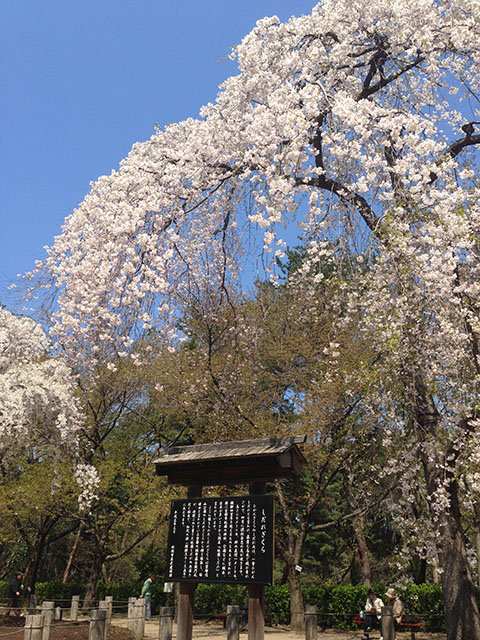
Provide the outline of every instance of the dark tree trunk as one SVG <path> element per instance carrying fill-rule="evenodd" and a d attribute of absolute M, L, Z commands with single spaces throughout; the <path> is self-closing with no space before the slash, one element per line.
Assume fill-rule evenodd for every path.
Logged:
<path fill-rule="evenodd" d="M 67 583 L 69 576 L 72 564 L 76 554 L 80 540 L 84 524 L 80 522 L 75 538 L 74 544 L 71 551 L 69 555 L 68 561 L 63 574 L 62 579 L 62 583 Z"/>
<path fill-rule="evenodd" d="M 90 609 L 95 599 L 97 583 L 101 576 L 103 560 L 103 556 L 98 547 L 95 550 L 95 554 L 93 560 L 91 569 L 87 585 L 87 588 L 83 606 L 84 611 Z"/>
<path fill-rule="evenodd" d="M 25 571 L 24 580 L 25 586 L 31 589 L 32 594 L 35 590 L 35 587 L 43 558 L 44 550 L 47 545 L 46 541 L 48 535 L 58 520 L 58 518 L 51 518 L 47 516 L 41 523 L 35 542 L 30 552 L 31 554 L 30 560 L 28 563 L 28 571 Z"/>
<path fill-rule="evenodd" d="M 419 557 L 415 557 L 411 563 L 411 569 L 415 584 L 423 584 L 426 582 L 427 562 L 426 558 Z"/>
<path fill-rule="evenodd" d="M 453 536 L 446 541 L 440 562 L 443 566 L 442 583 L 447 633 L 447 640 L 480 640 L 480 617 L 473 582 L 468 563 L 464 537 L 454 521 L 451 526 Z"/>
<path fill-rule="evenodd" d="M 360 578 L 362 583 L 366 586 L 371 586 L 371 568 L 369 555 L 365 533 L 365 515 L 360 514 L 352 517 L 352 524 L 357 550 L 358 565 L 360 570 Z M 344 483 L 347 506 L 350 513 L 354 513 L 356 509 L 355 500 L 353 494 L 351 478 L 349 477 L 348 472 L 344 472 Z"/>
<path fill-rule="evenodd" d="M 475 587 L 469 567 L 464 532 L 462 527 L 455 462 L 458 453 L 453 444 L 445 454 L 444 458 L 450 461 L 445 477 L 439 477 L 438 469 L 442 468 L 441 459 L 434 459 L 422 448 L 421 453 L 427 492 L 433 522 L 437 527 L 437 550 L 439 562 L 442 569 L 442 585 L 447 635 L 447 640 L 480 640 L 480 613 L 475 594 Z M 420 385 L 420 392 L 417 398 L 417 421 L 424 431 L 435 432 L 439 417 L 433 400 Z M 447 504 L 437 495 L 441 485 L 445 487 L 448 499 Z"/>
<path fill-rule="evenodd" d="M 362 585 L 371 586 L 371 567 L 365 534 L 365 516 L 359 516 L 354 518 L 353 519 L 353 527 L 359 555 Z"/>

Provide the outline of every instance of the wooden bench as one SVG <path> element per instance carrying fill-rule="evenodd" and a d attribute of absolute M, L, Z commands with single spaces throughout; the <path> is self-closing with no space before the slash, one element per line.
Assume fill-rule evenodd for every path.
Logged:
<path fill-rule="evenodd" d="M 403 622 L 397 623 L 397 631 L 411 631 L 411 640 L 415 640 L 415 632 L 425 627 L 425 622 L 421 620 L 417 622 Z M 353 619 L 353 623 L 363 627 L 364 621 L 359 615 L 355 615 Z"/>
<path fill-rule="evenodd" d="M 223 622 L 223 626 L 225 629 L 226 625 L 226 617 L 227 617 L 226 613 L 215 613 L 214 615 L 213 613 L 210 619 L 213 618 L 217 620 L 221 620 Z"/>
<path fill-rule="evenodd" d="M 415 632 L 425 627 L 425 621 L 421 620 L 417 622 L 402 622 L 398 623 L 398 631 L 411 631 L 411 640 L 415 640 Z"/>

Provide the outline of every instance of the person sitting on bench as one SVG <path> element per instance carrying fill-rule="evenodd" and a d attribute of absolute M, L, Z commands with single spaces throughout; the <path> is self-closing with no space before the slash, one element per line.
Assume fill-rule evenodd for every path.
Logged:
<path fill-rule="evenodd" d="M 386 593 L 387 598 L 389 599 L 389 603 L 393 610 L 394 625 L 396 630 L 398 629 L 398 624 L 401 622 L 405 612 L 404 607 L 402 602 L 398 596 L 394 588 L 389 588 Z"/>
<path fill-rule="evenodd" d="M 369 640 L 368 632 L 372 629 L 378 626 L 380 631 L 380 640 L 383 640 L 381 614 L 381 610 L 384 605 L 383 601 L 377 597 L 375 591 L 372 589 L 368 592 L 368 596 L 365 607 L 364 628 L 363 640 Z"/>

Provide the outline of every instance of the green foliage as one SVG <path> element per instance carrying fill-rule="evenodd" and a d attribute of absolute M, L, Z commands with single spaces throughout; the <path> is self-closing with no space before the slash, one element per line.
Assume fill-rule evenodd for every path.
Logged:
<path fill-rule="evenodd" d="M 237 605 L 242 607 L 248 597 L 248 592 L 246 587 L 241 585 L 205 584 L 199 584 L 195 592 L 195 599 L 194 603 L 196 616 L 207 616 L 216 613 L 225 613 L 227 605 Z"/>
<path fill-rule="evenodd" d="M 6 581 L 0 581 L 0 598 L 7 598 L 8 596 L 8 582 Z"/>
<path fill-rule="evenodd" d="M 276 585 L 266 588 L 265 593 L 265 600 L 266 620 L 268 624 L 288 624 L 290 617 L 290 598 L 289 587 L 286 583 L 285 585 Z"/>
<path fill-rule="evenodd" d="M 55 606 L 65 606 L 65 603 L 70 602 L 73 595 L 79 595 L 81 599 L 84 597 L 86 590 L 86 584 L 78 582 L 72 582 L 64 583 L 56 581 L 50 581 L 48 582 L 37 582 L 35 586 L 35 594 L 40 602 L 46 600 L 55 602 Z"/>
<path fill-rule="evenodd" d="M 441 585 L 420 584 L 422 585 L 408 585 L 404 590 L 399 591 L 399 595 L 403 602 L 406 612 L 410 614 L 420 614 L 426 623 L 426 629 L 429 631 L 445 631 L 443 599 Z M 477 592 L 477 600 L 479 600 L 479 595 Z"/>
<path fill-rule="evenodd" d="M 127 582 L 122 584 L 115 583 L 109 584 L 99 583 L 97 584 L 96 597 L 97 600 L 103 600 L 107 596 L 113 596 L 114 602 L 117 602 L 116 611 L 122 610 L 124 607 L 120 607 L 120 603 L 124 604 L 125 611 L 127 610 L 128 598 L 133 597 L 137 597 L 140 595 L 141 587 L 141 583 L 135 582 Z"/>
<path fill-rule="evenodd" d="M 352 628 L 352 618 L 360 612 L 364 607 L 368 592 L 368 588 L 362 585 L 318 585 L 305 588 L 303 592 L 305 604 L 313 605 L 317 607 L 319 626 L 327 628 Z M 384 593 L 384 588 L 380 585 L 376 585 L 377 593 Z"/>

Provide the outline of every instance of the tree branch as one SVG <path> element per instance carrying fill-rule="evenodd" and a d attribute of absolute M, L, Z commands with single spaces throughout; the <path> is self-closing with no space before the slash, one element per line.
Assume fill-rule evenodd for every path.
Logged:
<path fill-rule="evenodd" d="M 440 158 L 437 162 L 437 166 L 441 162 L 441 158 L 448 156 L 453 159 L 461 153 L 467 147 L 480 144 L 480 134 L 472 135 L 475 129 L 475 125 L 480 124 L 478 121 L 473 121 L 462 126 L 462 128 L 466 135 L 462 138 L 450 144 L 448 148 L 443 152 Z M 438 174 L 431 170 L 430 175 L 430 186 L 437 180 Z"/>

